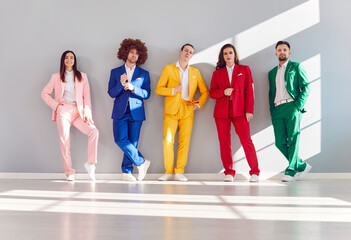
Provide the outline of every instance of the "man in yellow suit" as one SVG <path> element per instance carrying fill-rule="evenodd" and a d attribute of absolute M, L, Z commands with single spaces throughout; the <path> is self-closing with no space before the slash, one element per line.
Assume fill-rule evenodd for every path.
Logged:
<path fill-rule="evenodd" d="M 179 52 L 179 62 L 165 66 L 157 85 L 156 90 L 156 94 L 165 96 L 164 124 L 163 127 L 163 145 L 164 161 L 166 173 L 157 180 L 164 181 L 174 180 L 181 181 L 189 181 L 184 175 L 184 169 L 186 165 L 193 123 L 194 111 L 202 108 L 209 96 L 209 92 L 203 79 L 198 69 L 192 67 L 188 64 L 194 52 L 194 47 L 190 44 L 184 44 Z M 174 169 L 174 136 L 179 125 L 179 145 L 177 155 L 177 163 Z M 201 93 L 200 97 L 197 102 L 193 98 L 198 87 Z"/>

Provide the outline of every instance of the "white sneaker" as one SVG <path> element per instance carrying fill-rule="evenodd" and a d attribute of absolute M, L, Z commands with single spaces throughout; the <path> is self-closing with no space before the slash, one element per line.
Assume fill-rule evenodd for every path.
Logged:
<path fill-rule="evenodd" d="M 232 175 L 228 174 L 226 176 L 225 174 L 224 181 L 225 182 L 233 182 L 234 181 L 234 177 Z"/>
<path fill-rule="evenodd" d="M 123 173 L 122 176 L 122 180 L 127 181 L 131 181 L 135 182 L 136 180 L 136 178 L 130 173 Z"/>
<path fill-rule="evenodd" d="M 283 182 L 294 182 L 295 180 L 295 178 L 289 175 L 284 175 L 282 179 L 280 180 Z"/>
<path fill-rule="evenodd" d="M 145 159 L 145 162 L 139 166 L 137 166 L 139 172 L 138 179 L 140 181 L 141 181 L 145 178 L 146 174 L 151 162 L 150 161 Z"/>
<path fill-rule="evenodd" d="M 163 175 L 157 179 L 160 181 L 168 181 L 173 180 L 173 174 L 165 174 Z"/>
<path fill-rule="evenodd" d="M 95 171 L 96 167 L 95 164 L 91 164 L 87 162 L 86 163 L 85 161 L 84 166 L 88 174 L 92 181 L 93 181 L 97 180 L 95 178 Z"/>
<path fill-rule="evenodd" d="M 67 181 L 75 181 L 75 177 L 74 174 L 69 174 L 67 177 Z"/>
<path fill-rule="evenodd" d="M 184 174 L 177 173 L 179 174 L 175 174 L 174 180 L 176 181 L 180 181 L 185 182 L 189 180 L 184 176 Z"/>
<path fill-rule="evenodd" d="M 299 181 L 304 179 L 308 173 L 309 173 L 312 168 L 312 166 L 306 163 L 306 167 L 304 171 L 296 173 L 295 176 L 295 180 Z"/>
<path fill-rule="evenodd" d="M 259 182 L 259 176 L 255 174 L 252 174 L 249 181 L 252 182 Z"/>

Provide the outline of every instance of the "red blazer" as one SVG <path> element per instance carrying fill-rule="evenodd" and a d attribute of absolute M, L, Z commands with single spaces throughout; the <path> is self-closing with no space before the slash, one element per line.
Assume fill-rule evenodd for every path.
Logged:
<path fill-rule="evenodd" d="M 232 81 L 230 85 L 228 74 L 226 67 L 220 69 L 213 72 L 212 81 L 211 79 L 210 98 L 216 99 L 216 103 L 214 111 L 214 118 L 227 118 L 228 114 L 229 96 L 224 96 L 224 90 L 227 88 L 235 88 L 231 94 L 233 106 L 233 113 L 234 117 L 243 116 L 247 112 L 253 114 L 254 106 L 254 86 L 250 69 L 248 66 L 235 64 L 232 77 Z"/>

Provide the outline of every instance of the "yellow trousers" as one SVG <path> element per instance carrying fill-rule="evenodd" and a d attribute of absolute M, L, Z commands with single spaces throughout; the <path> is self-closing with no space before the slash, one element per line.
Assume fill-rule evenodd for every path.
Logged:
<path fill-rule="evenodd" d="M 193 123 L 194 111 L 194 107 L 186 105 L 188 101 L 182 100 L 181 105 L 177 113 L 173 115 L 166 114 L 164 115 L 163 136 L 163 143 L 164 163 L 166 171 L 166 174 L 180 173 L 184 173 L 184 169 L 186 165 L 187 161 L 190 141 Z M 177 154 L 177 163 L 174 169 L 174 140 L 176 131 L 179 125 L 179 137 L 178 135 L 179 144 Z"/>

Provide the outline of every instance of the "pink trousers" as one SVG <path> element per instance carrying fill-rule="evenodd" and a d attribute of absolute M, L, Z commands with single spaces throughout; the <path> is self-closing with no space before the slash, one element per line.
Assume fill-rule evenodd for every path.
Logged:
<path fill-rule="evenodd" d="M 80 116 L 78 111 L 77 106 L 69 104 L 64 103 L 64 105 L 59 106 L 57 112 L 57 118 L 56 118 L 58 134 L 59 138 L 61 151 L 64 170 L 66 175 L 73 174 L 76 172 L 72 167 L 70 148 L 70 128 L 72 124 L 83 133 L 88 136 L 88 163 L 92 164 L 96 163 L 97 159 L 97 148 L 98 142 L 99 132 L 95 126 L 84 122 Z"/>

